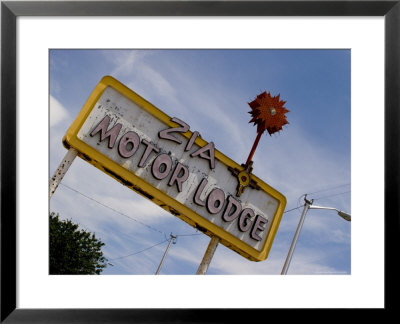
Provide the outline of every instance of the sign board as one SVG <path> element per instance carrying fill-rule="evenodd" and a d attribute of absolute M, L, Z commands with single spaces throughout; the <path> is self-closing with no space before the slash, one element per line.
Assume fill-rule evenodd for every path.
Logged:
<path fill-rule="evenodd" d="M 64 147 L 77 149 L 79 156 L 122 183 L 207 235 L 219 237 L 221 243 L 250 260 L 259 261 L 266 259 L 279 225 L 286 203 L 286 197 L 252 174 L 252 180 L 256 183 L 256 187 L 248 187 L 240 197 L 236 197 L 237 177 L 232 173 L 232 169 L 243 170 L 241 166 L 217 150 L 212 142 L 207 142 L 202 139 L 198 131 L 192 131 L 186 123 L 178 118 L 172 118 L 160 110 L 112 77 L 106 76 L 99 82 L 63 139 Z"/>

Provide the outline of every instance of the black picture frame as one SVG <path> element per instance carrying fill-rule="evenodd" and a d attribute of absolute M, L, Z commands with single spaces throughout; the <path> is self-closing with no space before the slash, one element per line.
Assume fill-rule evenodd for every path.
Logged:
<path fill-rule="evenodd" d="M 1 243 L 1 322 L 10 323 L 131 323 L 142 323 L 155 322 L 166 323 L 235 322 L 242 318 L 243 313 L 254 319 L 265 318 L 267 309 L 100 309 L 20 309 L 16 307 L 17 298 L 16 265 L 16 223 L 17 201 L 16 166 L 17 160 L 16 151 L 16 49 L 17 40 L 16 19 L 20 16 L 327 16 L 383 16 L 385 20 L 385 151 L 385 186 L 385 302 L 384 311 L 395 310 L 397 306 L 395 294 L 399 281 L 394 261 L 396 254 L 395 238 L 399 237 L 400 221 L 399 165 L 400 147 L 399 143 L 400 75 L 400 0 L 390 1 L 283 1 L 93 1 L 1 1 Z"/>

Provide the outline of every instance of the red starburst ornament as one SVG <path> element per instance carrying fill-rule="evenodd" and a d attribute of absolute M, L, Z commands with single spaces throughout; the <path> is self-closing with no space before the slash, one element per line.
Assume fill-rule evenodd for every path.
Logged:
<path fill-rule="evenodd" d="M 283 106 L 286 102 L 280 100 L 280 94 L 274 97 L 271 96 L 269 92 L 264 91 L 264 92 L 257 96 L 256 99 L 249 103 L 252 110 L 249 113 L 253 116 L 249 123 L 254 122 L 255 125 L 257 125 L 257 133 L 263 133 L 266 129 L 270 135 L 281 130 L 284 125 L 289 123 L 286 119 L 285 113 L 290 112 Z"/>
<path fill-rule="evenodd" d="M 244 169 L 233 168 L 229 168 L 232 173 L 237 177 L 238 182 L 236 196 L 240 197 L 244 190 L 249 186 L 256 189 L 259 189 L 257 182 L 250 176 L 253 169 L 252 165 L 253 165 L 252 159 L 262 134 L 263 134 L 266 129 L 270 135 L 281 130 L 284 125 L 289 123 L 286 119 L 285 113 L 290 112 L 283 106 L 286 102 L 280 100 L 280 95 L 273 97 L 265 91 L 259 95 L 252 102 L 248 103 L 252 110 L 249 112 L 252 116 L 250 122 L 257 126 L 257 136 L 254 143 L 247 160 L 246 163 L 241 165 Z"/>
<path fill-rule="evenodd" d="M 285 124 L 289 124 L 286 118 L 285 114 L 290 111 L 283 106 L 286 102 L 280 100 L 280 94 L 274 97 L 268 92 L 265 91 L 257 96 L 256 99 L 248 103 L 251 108 L 250 115 L 251 113 L 252 118 L 249 123 L 254 123 L 254 125 L 257 125 L 257 137 L 250 152 L 249 156 L 245 165 L 248 166 L 253 156 L 261 136 L 266 129 L 271 136 L 274 132 L 279 132 Z"/>

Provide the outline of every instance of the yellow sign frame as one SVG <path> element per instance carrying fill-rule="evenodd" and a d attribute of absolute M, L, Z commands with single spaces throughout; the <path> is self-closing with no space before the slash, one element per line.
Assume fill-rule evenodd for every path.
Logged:
<path fill-rule="evenodd" d="M 123 184 L 150 200 L 195 228 L 200 230 L 210 237 L 214 236 L 218 236 L 222 244 L 235 251 L 250 260 L 255 261 L 262 261 L 267 258 L 282 217 L 286 204 L 286 199 L 283 195 L 260 179 L 253 175 L 251 176 L 257 183 L 261 190 L 267 193 L 278 201 L 278 206 L 267 234 L 267 237 L 261 250 L 259 251 L 245 243 L 235 236 L 214 224 L 145 181 L 79 139 L 77 135 L 79 131 L 100 97 L 107 87 L 113 88 L 169 127 L 175 126 L 170 117 L 152 104 L 111 76 L 104 76 L 97 85 L 87 100 L 82 109 L 66 133 L 63 139 L 64 146 L 68 149 L 72 147 L 78 151 L 78 156 L 85 160 Z M 215 158 L 228 167 L 235 168 L 239 170 L 243 170 L 242 166 L 238 164 L 216 149 L 215 152 Z M 199 137 L 194 141 L 198 146 L 203 147 L 209 143 Z M 182 135 L 189 139 L 193 133 L 190 130 Z"/>

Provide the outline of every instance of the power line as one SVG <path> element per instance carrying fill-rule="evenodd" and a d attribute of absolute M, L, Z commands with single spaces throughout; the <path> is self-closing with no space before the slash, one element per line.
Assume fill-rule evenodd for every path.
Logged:
<path fill-rule="evenodd" d="M 158 243 L 147 248 L 143 250 L 139 251 L 123 256 L 112 259 L 108 259 L 108 261 L 113 261 L 121 259 L 135 255 L 137 255 L 138 254 L 146 251 L 149 250 L 154 247 L 164 243 L 168 241 L 169 240 L 165 240 L 163 241 Z"/>
<path fill-rule="evenodd" d="M 86 195 L 79 191 L 69 186 L 62 183 L 60 183 L 60 184 L 74 192 L 77 193 L 90 200 L 121 215 L 128 218 L 129 219 L 139 223 L 144 226 L 145 226 L 166 236 L 166 233 L 146 224 L 142 223 L 142 222 L 123 213 L 107 205 L 106 205 L 91 197 Z M 168 241 L 170 239 L 167 239 L 163 241 L 149 247 L 143 250 L 132 253 L 127 255 L 112 259 L 108 259 L 108 261 L 112 261 L 121 259 L 141 253 L 146 251 L 152 248 Z M 184 237 L 201 235 L 201 233 L 196 233 L 192 234 L 184 234 L 176 235 L 176 239 L 178 237 Z"/>
<path fill-rule="evenodd" d="M 335 194 L 325 196 L 316 198 L 313 200 L 319 200 L 325 198 L 336 196 L 352 192 L 350 191 L 347 191 L 343 192 Z"/>
<path fill-rule="evenodd" d="M 321 192 L 328 191 L 339 188 L 350 185 L 352 183 L 348 183 L 340 185 L 334 187 L 330 187 L 325 189 L 319 190 L 309 193 L 306 193 L 309 195 Z"/>
<path fill-rule="evenodd" d="M 139 223 L 140 224 L 149 228 L 162 234 L 166 235 L 166 233 L 153 227 L 142 222 L 117 210 L 111 207 L 100 202 L 95 199 L 84 194 L 77 190 L 70 187 L 69 186 L 62 183 L 60 183 L 60 184 L 69 189 L 83 196 L 88 199 L 93 201 L 100 205 L 113 211 L 129 219 Z"/>
<path fill-rule="evenodd" d="M 149 247 L 140 251 L 135 252 L 127 255 L 112 259 L 108 259 L 108 261 L 113 261 L 125 258 L 131 256 L 136 255 L 138 254 L 146 251 L 149 250 L 154 247 L 164 243 L 170 240 L 168 239 L 165 240 Z M 176 235 L 175 238 L 181 237 L 184 236 L 192 236 L 201 235 L 201 233 L 196 233 L 198 234 L 188 234 Z"/>
<path fill-rule="evenodd" d="M 299 206 L 294 208 L 293 208 L 289 210 L 287 210 L 283 213 L 286 213 L 300 208 L 304 206 Z"/>

